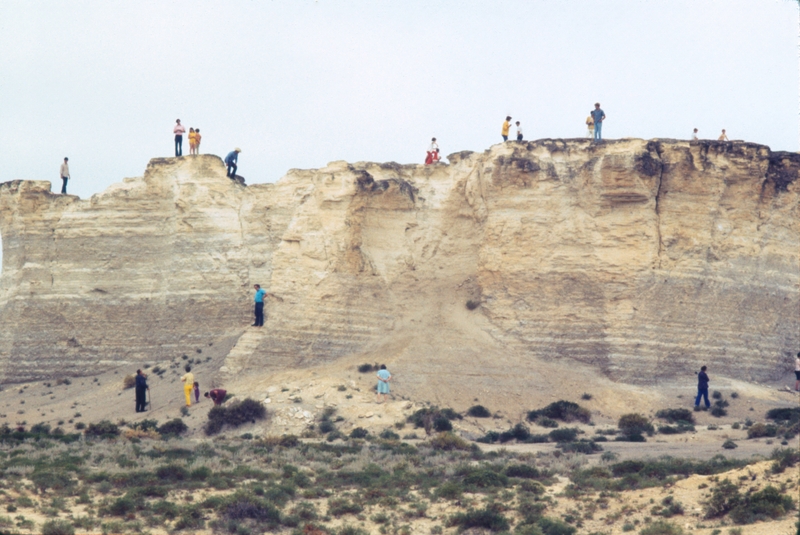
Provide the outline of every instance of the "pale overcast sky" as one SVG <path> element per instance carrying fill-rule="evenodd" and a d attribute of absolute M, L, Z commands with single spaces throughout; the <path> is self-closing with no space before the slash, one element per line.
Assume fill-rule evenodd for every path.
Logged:
<path fill-rule="evenodd" d="M 608 116 L 604 137 L 687 138 L 695 126 L 703 137 L 716 138 L 724 127 L 731 138 L 766 144 L 774 150 L 798 150 L 798 2 L 790 0 L 647 0 L 391 1 L 383 0 L 167 1 L 69 1 L 1 0 L 0 13 L 0 182 L 18 179 L 52 180 L 54 192 L 61 190 L 57 172 L 63 156 L 69 156 L 73 178 L 69 190 L 85 198 L 128 176 L 141 176 L 150 157 L 172 156 L 174 120 L 202 129 L 202 152 L 222 155 L 241 146 L 239 173 L 250 183 L 276 181 L 290 168 L 316 168 L 334 160 L 421 163 L 431 136 L 437 137 L 444 153 L 484 149 L 500 140 L 500 126 L 507 113 L 522 121 L 526 139 L 582 137 L 586 114 L 598 100 Z"/>

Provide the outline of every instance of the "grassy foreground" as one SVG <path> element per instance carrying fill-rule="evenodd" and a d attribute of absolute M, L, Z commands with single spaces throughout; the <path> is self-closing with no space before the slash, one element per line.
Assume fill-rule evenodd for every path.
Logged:
<path fill-rule="evenodd" d="M 0 431 L 0 532 L 57 535 L 79 533 L 227 533 L 241 535 L 269 532 L 300 534 L 453 533 L 466 530 L 531 535 L 607 534 L 630 531 L 647 535 L 682 534 L 687 523 L 698 529 L 717 529 L 716 533 L 747 533 L 737 526 L 783 518 L 796 507 L 798 454 L 796 449 L 776 449 L 772 460 L 729 460 L 721 455 L 704 462 L 665 458 L 657 460 L 616 462 L 612 454 L 590 456 L 581 452 L 516 453 L 503 449 L 487 452 L 449 432 L 436 433 L 426 441 L 401 441 L 397 435 L 344 437 L 329 441 L 286 436 L 255 439 L 246 434 L 239 438 L 219 437 L 203 441 L 180 439 L 178 422 L 170 422 L 176 433 L 166 440 L 156 430 L 139 427 L 118 435 L 98 424 L 93 435 L 52 434 L 48 430 Z M 700 512 L 688 511 L 676 489 L 678 482 L 702 475 L 703 506 Z M 647 490 L 659 493 L 657 498 L 642 502 Z"/>

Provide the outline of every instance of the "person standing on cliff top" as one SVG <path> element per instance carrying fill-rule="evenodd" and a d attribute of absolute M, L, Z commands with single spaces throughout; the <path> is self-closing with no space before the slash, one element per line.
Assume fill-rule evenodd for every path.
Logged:
<path fill-rule="evenodd" d="M 502 126 L 501 133 L 504 142 L 508 140 L 509 131 L 510 127 L 510 122 L 512 118 L 511 116 L 507 116 L 505 121 Z"/>
<path fill-rule="evenodd" d="M 728 137 L 726 134 L 726 130 L 724 129 L 723 128 L 720 137 L 719 135 L 718 141 L 729 141 Z"/>
<path fill-rule="evenodd" d="M 263 312 L 264 304 L 264 298 L 267 296 L 274 296 L 268 293 L 263 289 L 261 288 L 259 284 L 255 284 L 254 289 L 256 290 L 254 298 L 255 305 L 254 312 L 255 318 L 255 322 L 251 326 L 259 327 L 263 326 L 264 322 L 264 316 Z"/>
<path fill-rule="evenodd" d="M 697 141 L 698 139 L 698 129 L 694 127 L 691 139 L 693 141 Z"/>
<path fill-rule="evenodd" d="M 199 156 L 199 150 L 201 139 L 200 131 L 198 127 L 196 130 L 195 128 L 195 154 Z"/>
<path fill-rule="evenodd" d="M 235 179 L 237 169 L 238 169 L 237 162 L 238 164 L 238 154 L 241 152 L 241 148 L 236 148 L 227 155 L 224 161 L 227 167 L 227 176 L 233 180 Z"/>
<path fill-rule="evenodd" d="M 146 393 L 149 389 L 146 380 L 146 375 L 139 368 L 136 373 L 135 381 L 136 413 L 145 411 L 146 407 Z"/>
<path fill-rule="evenodd" d="M 68 159 L 69 158 L 65 157 L 63 162 L 60 167 L 60 176 L 62 180 L 62 185 L 61 194 L 67 194 L 67 183 L 70 178 L 68 163 Z"/>
<path fill-rule="evenodd" d="M 590 139 L 592 139 L 594 135 L 594 122 L 591 113 L 590 113 L 585 122 L 587 128 L 587 132 L 586 137 Z"/>
<path fill-rule="evenodd" d="M 591 111 L 591 115 L 593 119 L 594 127 L 594 141 L 602 141 L 602 123 L 606 116 L 602 109 L 600 107 L 600 103 L 595 103 L 595 109 Z"/>
<path fill-rule="evenodd" d="M 698 392 L 695 403 L 695 410 L 699 410 L 699 405 L 702 397 L 704 401 L 706 409 L 710 408 L 710 403 L 708 393 L 709 378 L 707 374 L 706 375 L 707 366 L 702 366 L 701 370 L 698 374 Z"/>
<path fill-rule="evenodd" d="M 185 132 L 185 128 L 181 123 L 180 119 L 176 119 L 176 125 L 173 130 L 173 132 L 175 135 L 175 156 L 177 157 L 182 156 L 182 137 Z"/>
<path fill-rule="evenodd" d="M 517 135 L 516 140 L 519 141 L 523 141 L 523 132 L 520 121 L 518 121 L 514 124 L 516 124 L 516 133 Z"/>

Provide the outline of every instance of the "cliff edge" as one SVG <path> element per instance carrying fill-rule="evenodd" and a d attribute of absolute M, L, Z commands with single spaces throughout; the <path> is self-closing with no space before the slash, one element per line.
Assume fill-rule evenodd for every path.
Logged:
<path fill-rule="evenodd" d="M 222 160 L 212 155 L 151 159 L 143 177 L 128 179 L 89 199 L 50 193 L 50 182 L 14 181 L 0 184 L 0 230 L 3 246 L 3 270 L 0 282 L 0 383 L 95 373 L 123 362 L 137 363 L 171 359 L 188 347 L 209 344 L 247 329 L 251 319 L 251 286 L 257 282 L 278 297 L 269 301 L 267 326 L 251 351 L 229 366 L 239 373 L 310 365 L 346 357 L 405 361 L 421 380 L 430 373 L 481 378 L 506 375 L 520 381 L 541 362 L 580 362 L 615 380 L 647 384 L 693 371 L 701 360 L 727 376 L 751 380 L 772 380 L 787 372 L 800 345 L 800 180 L 800 154 L 771 152 L 768 147 L 747 143 L 629 139 L 592 144 L 587 140 L 545 140 L 497 145 L 483 153 L 450 154 L 450 164 L 433 166 L 335 162 L 316 170 L 293 170 L 277 183 L 244 187 L 226 178 Z"/>

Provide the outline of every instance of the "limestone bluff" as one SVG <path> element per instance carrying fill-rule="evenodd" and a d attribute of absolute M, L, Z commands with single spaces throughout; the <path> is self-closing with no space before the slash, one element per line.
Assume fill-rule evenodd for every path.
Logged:
<path fill-rule="evenodd" d="M 749 380 L 773 380 L 791 368 L 790 356 L 800 349 L 800 220 L 799 197 L 800 156 L 751 143 L 626 139 L 594 145 L 587 140 L 545 140 L 497 145 L 483 153 L 457 153 L 449 156 L 451 164 L 434 166 L 335 162 L 319 170 L 292 170 L 277 183 L 243 187 L 227 180 L 221 159 L 211 156 L 151 159 L 142 178 L 127 179 L 86 200 L 53 194 L 47 181 L 13 181 L 0 184 L 0 229 L 4 249 L 0 301 L 0 383 L 92 373 L 123 362 L 135 364 L 170 359 L 190 347 L 239 336 L 250 322 L 251 285 L 257 282 L 280 298 L 269 302 L 267 327 L 249 355 L 226 364 L 237 373 L 309 365 L 353 355 L 415 354 L 419 376 L 428 364 L 452 363 L 453 373 L 480 376 L 487 355 L 521 376 L 534 372 L 541 359 L 581 363 L 622 382 L 649 383 L 692 372 L 700 359 L 722 375 Z M 481 305 L 471 312 L 464 305 L 469 300 Z"/>

